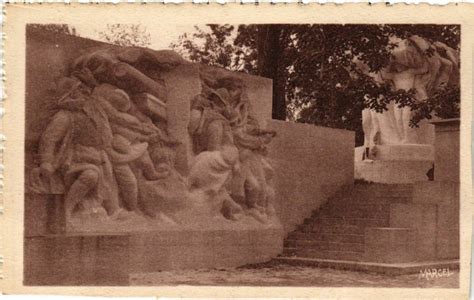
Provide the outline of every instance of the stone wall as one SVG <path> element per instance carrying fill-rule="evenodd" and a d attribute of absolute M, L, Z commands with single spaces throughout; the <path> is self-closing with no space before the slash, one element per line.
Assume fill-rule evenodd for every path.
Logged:
<path fill-rule="evenodd" d="M 404 203 L 391 204 L 390 227 L 410 229 L 413 235 L 411 242 L 414 248 L 413 259 L 417 261 L 452 259 L 459 258 L 459 184 L 454 182 L 436 180 L 427 182 L 418 182 L 414 187 L 412 202 L 403 204 Z"/>
<path fill-rule="evenodd" d="M 316 209 L 326 202 L 328 197 L 343 185 L 353 184 L 354 160 L 353 156 L 354 140 L 354 132 L 345 130 L 329 128 L 305 124 L 294 123 L 271 120 L 268 127 L 277 131 L 277 137 L 272 141 L 269 156 L 277 174 L 275 182 L 276 190 L 276 208 L 284 228 L 285 234 L 291 231 Z"/>
<path fill-rule="evenodd" d="M 435 180 L 438 181 L 453 182 L 460 183 L 460 119 L 446 119 L 432 122 L 435 126 L 436 135 L 435 148 Z"/>

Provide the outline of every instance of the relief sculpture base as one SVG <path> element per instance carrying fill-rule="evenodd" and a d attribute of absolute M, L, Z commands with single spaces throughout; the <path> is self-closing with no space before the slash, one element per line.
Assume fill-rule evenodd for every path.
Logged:
<path fill-rule="evenodd" d="M 426 181 L 430 180 L 429 173 L 432 168 L 434 164 L 434 149 L 433 145 L 425 144 L 401 144 L 397 145 L 376 145 L 369 151 L 363 146 L 355 148 L 354 175 L 356 179 L 362 179 L 371 182 L 393 184 L 397 184 L 412 183 L 422 181 Z"/>
<path fill-rule="evenodd" d="M 36 237 L 30 237 L 25 240 L 25 254 L 34 253 L 36 255 L 25 255 L 25 266 L 28 270 L 24 279 L 25 285 L 128 285 L 131 276 L 136 273 L 167 271 L 182 269 L 206 269 L 235 267 L 247 264 L 265 262 L 281 253 L 283 246 L 283 234 L 281 226 L 270 226 L 266 228 L 248 226 L 247 228 L 221 228 L 202 230 L 198 228 L 183 230 L 170 230 L 113 234 L 99 233 L 81 234 L 51 235 Z"/>

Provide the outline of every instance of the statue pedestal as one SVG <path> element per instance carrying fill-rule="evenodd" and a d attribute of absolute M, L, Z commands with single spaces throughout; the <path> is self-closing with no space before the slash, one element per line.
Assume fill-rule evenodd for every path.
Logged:
<path fill-rule="evenodd" d="M 130 276 L 137 273 L 167 271 L 179 269 L 207 269 L 233 267 L 249 264 L 268 261 L 282 252 L 283 248 L 283 231 L 280 224 L 258 228 L 234 229 L 221 228 L 202 230 L 198 229 L 162 230 L 149 232 L 111 233 L 87 233 L 52 235 L 25 237 L 25 262 L 24 285 L 128 285 Z"/>
<path fill-rule="evenodd" d="M 434 146 L 426 144 L 406 144 L 404 145 L 381 145 L 375 146 L 375 155 L 369 155 L 369 159 L 364 159 L 364 147 L 359 147 L 355 148 L 355 168 L 354 173 L 355 179 L 362 179 L 372 182 L 393 184 L 406 183 L 411 183 L 419 181 L 429 181 L 427 173 L 433 167 L 434 161 Z"/>

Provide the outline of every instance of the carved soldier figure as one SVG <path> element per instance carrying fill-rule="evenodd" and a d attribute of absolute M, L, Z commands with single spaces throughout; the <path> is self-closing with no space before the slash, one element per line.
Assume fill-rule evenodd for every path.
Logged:
<path fill-rule="evenodd" d="M 247 123 L 233 127 L 235 143 L 239 150 L 240 167 L 235 173 L 233 178 L 232 193 L 232 197 L 240 203 L 244 203 L 250 209 L 250 213 L 258 219 L 262 219 L 261 213 L 265 213 L 268 205 L 268 195 L 269 181 L 273 174 L 273 170 L 265 160 L 265 156 L 267 151 L 266 146 L 276 134 L 274 131 L 264 130 L 259 127 L 257 121 L 248 116 Z"/>
<path fill-rule="evenodd" d="M 112 166 L 106 150 L 111 147 L 113 136 L 107 116 L 103 109 L 91 96 L 90 88 L 86 86 L 80 81 L 74 78 L 63 78 L 59 83 L 59 90 L 64 94 L 57 104 L 58 111 L 54 115 L 41 137 L 39 149 L 41 164 L 39 168 L 33 171 L 33 188 L 41 192 L 55 194 L 64 193 L 64 210 L 66 222 L 70 222 L 73 213 L 80 203 L 82 209 L 93 214 L 99 214 L 103 206 L 109 216 L 120 217 L 122 211 L 119 206 L 117 186 L 113 175 Z"/>
<path fill-rule="evenodd" d="M 138 165 L 149 180 L 157 180 L 167 175 L 165 174 L 158 174 L 155 169 L 148 152 L 148 142 L 151 138 L 150 134 L 146 136 L 147 131 L 139 120 L 133 116 L 127 113 L 131 106 L 130 100 L 127 94 L 122 90 L 108 84 L 104 84 L 95 88 L 93 94 L 95 100 L 99 102 L 107 113 L 113 135 L 112 146 L 108 152 L 120 193 L 121 198 L 129 210 L 136 210 L 138 202 L 138 185 L 136 176 L 130 167 L 133 162 Z"/>
<path fill-rule="evenodd" d="M 191 191 L 201 193 L 212 201 L 222 202 L 222 213 L 228 218 L 234 218 L 242 212 L 242 208 L 233 201 L 226 189 L 226 186 L 231 178 L 233 169 L 236 168 L 238 160 L 238 151 L 234 143 L 232 130 L 229 120 L 233 118 L 233 112 L 228 103 L 229 95 L 226 89 L 220 89 L 212 91 L 208 97 L 201 95 L 197 96 L 192 103 L 190 124 L 189 129 L 194 138 L 195 150 L 198 154 L 190 171 L 189 180 Z"/>
<path fill-rule="evenodd" d="M 256 119 L 249 115 L 249 101 L 244 91 L 244 87 L 240 79 L 232 80 L 225 78 L 221 81 L 230 90 L 231 102 L 232 107 L 235 117 L 231 120 L 234 142 L 239 151 L 239 167 L 234 172 L 231 187 L 231 197 L 248 209 L 248 213 L 258 220 L 264 222 L 267 215 L 274 214 L 272 202 L 273 189 L 271 182 L 273 175 L 273 169 L 268 163 L 265 158 L 267 151 L 266 145 L 271 142 L 272 138 L 277 134 L 274 131 L 262 129 L 259 125 Z"/>

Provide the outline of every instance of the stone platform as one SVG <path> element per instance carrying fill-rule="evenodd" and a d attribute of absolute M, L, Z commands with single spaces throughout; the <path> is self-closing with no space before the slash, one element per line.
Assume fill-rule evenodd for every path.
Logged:
<path fill-rule="evenodd" d="M 249 228 L 241 230 L 220 229 L 210 230 L 171 230 L 142 233 L 132 233 L 118 234 L 108 233 L 52 235 L 25 238 L 25 262 L 24 285 L 129 285 L 129 274 L 136 273 L 166 271 L 184 269 L 216 268 L 235 267 L 250 263 L 258 263 L 268 261 L 277 256 L 283 250 L 283 234 L 282 227 L 273 225 L 258 229 Z"/>
<path fill-rule="evenodd" d="M 434 159 L 434 147 L 431 145 L 409 144 L 403 145 L 379 145 L 375 146 L 375 154 L 364 160 L 364 146 L 355 148 L 354 167 L 354 175 L 356 179 L 363 179 L 370 182 L 396 184 L 403 184 L 421 181 L 426 181 L 429 179 L 427 175 L 428 171 L 433 167 Z"/>
<path fill-rule="evenodd" d="M 434 269 L 441 274 L 443 271 L 448 272 L 459 270 L 459 260 L 455 259 L 452 260 L 438 261 L 414 262 L 410 263 L 377 263 L 367 262 L 351 261 L 322 259 L 304 258 L 292 257 L 280 257 L 275 259 L 275 261 L 291 265 L 304 266 L 308 266 L 320 268 L 327 268 L 375 273 L 380 273 L 394 276 L 408 274 L 419 274 L 427 270 L 431 271 Z"/>

